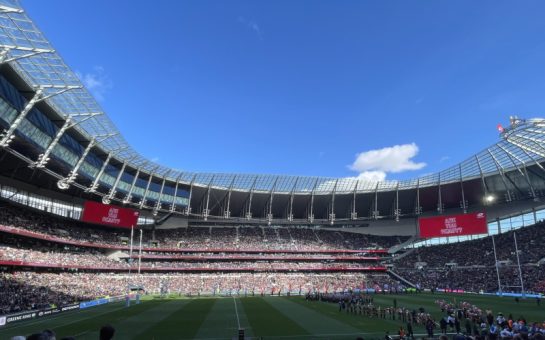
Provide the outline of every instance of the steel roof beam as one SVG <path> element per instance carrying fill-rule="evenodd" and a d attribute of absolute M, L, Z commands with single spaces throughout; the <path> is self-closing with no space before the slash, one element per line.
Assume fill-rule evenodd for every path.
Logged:
<path fill-rule="evenodd" d="M 277 176 L 269 193 L 268 206 L 268 211 L 266 215 L 267 219 L 268 225 L 271 225 L 273 219 L 272 208 L 274 193 L 278 180 L 279 177 Z"/>
<path fill-rule="evenodd" d="M 310 205 L 309 211 L 308 220 L 311 224 L 314 222 L 314 216 L 313 212 L 314 198 L 315 192 L 319 179 L 320 178 L 316 178 L 313 188 L 311 192 Z"/>
<path fill-rule="evenodd" d="M 194 175 L 190 183 L 190 188 L 188 201 L 188 205 L 185 211 L 185 215 L 188 216 L 191 214 L 191 202 L 193 190 L 193 187 L 197 174 L 194 174 Z"/>
<path fill-rule="evenodd" d="M 92 139 L 88 144 L 82 155 L 79 159 L 75 166 L 70 172 L 67 177 L 62 179 L 57 182 L 57 185 L 59 189 L 64 190 L 68 189 L 71 184 L 76 178 L 77 177 L 80 166 L 82 165 L 84 160 L 92 148 L 96 143 L 96 139 Z"/>
<path fill-rule="evenodd" d="M 132 158 L 131 160 L 123 162 L 122 166 L 114 182 L 114 183 L 110 189 L 108 194 L 105 196 L 103 196 L 102 200 L 103 204 L 110 204 L 111 200 L 115 197 L 116 193 L 116 190 L 119 183 L 124 172 L 128 162 L 132 161 Z"/>
<path fill-rule="evenodd" d="M 534 165 L 535 165 L 545 173 L 545 169 L 540 163 L 538 160 L 539 159 L 534 158 L 529 152 L 522 148 L 520 148 L 522 152 L 523 152 L 533 161 Z M 525 166 L 525 170 L 527 174 L 528 172 L 528 170 Z M 538 175 L 539 177 L 544 178 L 542 177 Z"/>
<path fill-rule="evenodd" d="M 467 202 L 465 198 L 464 185 L 463 186 L 462 167 L 462 163 L 460 163 L 459 166 L 460 188 L 461 186 L 461 197 L 462 199 L 460 203 L 461 203 L 461 207 L 463 211 L 464 214 L 467 213 Z"/>
<path fill-rule="evenodd" d="M 376 185 L 374 195 L 374 202 L 372 205 L 372 207 L 371 218 L 376 220 L 377 219 L 379 218 L 378 203 L 378 189 L 380 182 L 377 182 Z"/>
<path fill-rule="evenodd" d="M 0 48 L 2 49 L 0 53 L 0 64 L 10 63 L 11 62 L 41 54 L 48 53 L 53 53 L 56 51 L 52 49 L 34 48 L 19 46 L 4 44 L 0 44 Z M 12 50 L 16 50 L 21 51 L 28 52 L 28 53 L 16 56 L 9 57 L 9 52 Z"/>
<path fill-rule="evenodd" d="M 0 13 L 4 14 L 11 13 L 23 13 L 24 11 L 23 9 L 15 7 L 8 6 L 4 4 L 3 4 L 1 5 L 0 6 Z"/>
<path fill-rule="evenodd" d="M 132 202 L 132 193 L 134 189 L 136 182 L 139 176 L 141 171 L 141 167 L 138 167 L 132 182 L 128 193 L 123 201 L 124 205 L 125 204 Z"/>
<path fill-rule="evenodd" d="M 46 99 L 70 90 L 76 88 L 72 86 L 57 87 L 63 89 L 57 93 L 49 94 L 51 95 L 44 96 L 44 89 L 52 87 L 54 85 L 46 86 L 41 86 L 37 88 L 33 96 L 27 103 L 23 109 L 16 118 L 11 124 L 7 131 L 0 135 L 1 136 L 0 143 L 0 147 L 7 147 L 14 137 L 14 133 L 24 119 L 27 115 L 33 108 L 35 104 Z"/>
<path fill-rule="evenodd" d="M 329 215 L 330 224 L 333 225 L 335 220 L 335 198 L 336 190 L 338 183 L 339 179 L 338 178 L 335 182 L 332 192 L 331 203 L 331 211 Z"/>
<path fill-rule="evenodd" d="M 103 141 L 116 135 L 117 134 L 108 134 L 106 135 L 100 135 L 95 137 L 91 139 L 75 166 L 70 172 L 66 178 L 60 179 L 57 183 L 58 188 L 62 190 L 66 190 L 75 180 L 78 175 L 78 172 L 86 157 L 92 148 L 99 143 Z"/>
<path fill-rule="evenodd" d="M 247 220 L 250 220 L 252 218 L 252 214 L 251 210 L 253 195 L 256 183 L 259 176 L 255 176 L 254 180 L 249 193 L 248 203 L 247 210 L 245 216 Z"/>
<path fill-rule="evenodd" d="M 177 198 L 177 195 L 179 184 L 180 179 L 182 175 L 180 172 L 175 182 L 175 188 L 173 198 L 171 203 L 170 212 L 174 212 L 175 211 L 175 207 Z"/>
<path fill-rule="evenodd" d="M 352 219 L 350 220 L 356 220 L 357 218 L 356 203 L 357 189 L 359 184 L 359 180 L 356 180 L 353 192 L 352 209 L 350 218 Z"/>
<path fill-rule="evenodd" d="M 394 218 L 396 222 L 400 222 L 399 221 L 401 215 L 401 211 L 399 207 L 399 182 L 398 182 L 396 187 L 395 194 L 395 205 L 394 214 Z"/>
<path fill-rule="evenodd" d="M 523 149 L 529 150 L 530 151 L 544 158 L 545 158 L 545 148 L 539 143 L 542 142 L 540 143 L 544 142 L 537 139 L 526 136 L 518 135 L 516 135 L 516 140 L 514 143 L 513 138 L 515 136 L 511 136 L 507 141 Z M 541 150 L 535 150 L 537 149 L 531 147 L 528 143 L 528 141 L 539 148 Z M 524 140 L 526 141 L 522 142 L 518 140 Z"/>
<path fill-rule="evenodd" d="M 151 184 L 155 172 L 159 167 L 160 166 L 156 166 L 150 173 L 147 185 L 142 198 L 139 204 L 139 209 L 142 209 L 144 206 L 146 202 L 148 193 L 149 193 L 149 188 Z"/>
<path fill-rule="evenodd" d="M 290 197 L 288 205 L 288 212 L 287 217 L 288 221 L 293 221 L 293 206 L 294 196 L 295 190 L 299 180 L 299 177 L 297 177 L 290 193 Z"/>
<path fill-rule="evenodd" d="M 485 205 L 488 203 L 486 199 L 486 198 L 488 195 L 488 189 L 485 180 L 484 176 L 480 163 L 478 156 L 478 155 L 473 156 L 475 157 L 480 174 L 482 185 L 484 192 L 485 197 L 484 199 Z"/>
<path fill-rule="evenodd" d="M 444 205 L 442 202 L 441 182 L 441 174 L 439 171 L 438 176 L 438 197 L 437 210 L 439 214 L 442 214 L 444 211 Z"/>
<path fill-rule="evenodd" d="M 167 171 L 163 176 L 162 184 L 161 187 L 158 199 L 156 205 L 156 206 L 153 212 L 154 215 L 157 215 L 158 211 L 162 208 L 162 206 L 161 202 L 165 185 L 167 176 L 170 172 L 171 171 Z"/>
<path fill-rule="evenodd" d="M 205 199 L 206 198 L 205 208 L 203 209 L 202 214 L 204 221 L 207 221 L 209 214 L 209 208 L 210 194 L 212 183 L 215 177 L 214 175 L 213 175 L 207 187 L 206 195 Z"/>
<path fill-rule="evenodd" d="M 47 163 L 50 160 L 49 155 L 60 140 L 64 133 L 69 129 L 97 115 L 96 112 L 92 114 L 84 114 L 72 115 L 67 118 L 61 128 L 57 132 L 55 137 L 49 144 L 44 153 L 40 154 L 37 161 L 28 165 L 31 167 L 43 168 Z M 78 116 L 86 116 L 86 118 L 80 121 L 74 122 L 73 118 Z"/>
<path fill-rule="evenodd" d="M 526 163 L 521 159 L 499 144 L 497 144 L 497 147 L 501 149 L 508 157 L 512 163 L 516 168 L 521 175 L 526 181 L 529 187 L 532 198 L 536 198 L 536 196 L 534 188 L 529 178 L 528 173 L 526 167 Z M 523 172 L 514 160 L 515 158 L 519 163 L 523 165 L 524 172 Z"/>
<path fill-rule="evenodd" d="M 422 212 L 422 208 L 420 205 L 420 178 L 417 179 L 416 194 L 415 215 L 419 216 Z"/>
<path fill-rule="evenodd" d="M 232 192 L 237 175 L 234 175 L 232 180 L 229 186 L 227 194 L 227 199 L 226 206 L 224 210 L 224 218 L 230 218 L 231 215 L 230 206 Z"/>
<path fill-rule="evenodd" d="M 0 140 L 0 147 L 4 147 L 8 146 L 15 136 L 14 135 L 15 131 L 26 116 L 32 109 L 39 100 L 44 90 L 40 88 L 35 92 L 34 96 L 30 99 L 14 121 L 11 124 L 7 131 L 6 131 L 0 135 L 2 137 Z"/>
<path fill-rule="evenodd" d="M 120 151 L 125 148 L 119 148 L 121 149 L 114 150 L 108 153 L 106 160 L 104 161 L 102 166 L 98 174 L 95 178 L 92 185 L 84 191 L 88 192 L 92 192 L 91 193 L 95 192 L 99 185 L 99 181 L 103 174 L 109 162 L 115 153 Z"/>
<path fill-rule="evenodd" d="M 509 189 L 505 180 L 505 176 L 504 173 L 503 168 L 499 163 L 496 158 L 490 150 L 491 149 L 487 148 L 487 152 L 489 153 L 493 160 L 500 175 L 500 177 L 505 188 L 507 195 L 507 202 L 511 202 L 512 201 L 512 197 Z"/>

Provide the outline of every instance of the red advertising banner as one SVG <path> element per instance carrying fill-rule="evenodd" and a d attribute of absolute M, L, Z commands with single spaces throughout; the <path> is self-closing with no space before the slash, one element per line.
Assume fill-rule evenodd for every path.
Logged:
<path fill-rule="evenodd" d="M 139 214 L 139 212 L 131 209 L 118 207 L 113 205 L 106 205 L 92 201 L 86 201 L 84 205 L 83 213 L 81 217 L 81 221 L 92 223 L 125 228 L 130 228 L 137 225 Z"/>
<path fill-rule="evenodd" d="M 488 231 L 487 220 L 484 212 L 475 212 L 466 214 L 442 216 L 419 218 L 418 224 L 419 222 L 420 237 L 424 238 L 443 237 L 482 234 L 486 234 Z"/>

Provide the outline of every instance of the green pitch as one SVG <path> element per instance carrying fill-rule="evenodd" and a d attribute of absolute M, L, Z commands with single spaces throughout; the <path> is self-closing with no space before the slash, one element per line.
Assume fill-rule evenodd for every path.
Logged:
<path fill-rule="evenodd" d="M 58 339 L 70 335 L 80 339 L 98 339 L 98 331 L 102 325 L 111 324 L 117 329 L 115 339 L 231 339 L 236 338 L 239 326 L 245 329 L 246 337 L 269 339 L 354 339 L 359 336 L 369 339 L 382 339 L 386 330 L 395 335 L 403 323 L 399 321 L 375 319 L 339 312 L 336 304 L 321 302 L 308 302 L 302 297 L 290 297 L 184 298 L 167 298 L 169 299 L 148 298 L 138 305 L 133 305 L 128 309 L 122 302 L 58 315 L 49 318 L 37 319 L 11 325 L 0 330 L 0 339 L 7 339 L 15 335 L 27 335 L 49 328 L 55 331 Z M 501 298 L 485 296 L 472 296 L 433 294 L 422 294 L 418 295 L 375 295 L 375 305 L 392 306 L 395 297 L 397 305 L 416 309 L 422 307 L 438 317 L 443 316 L 434 301 L 438 299 L 468 301 L 483 309 L 492 309 L 494 313 L 502 312 L 506 315 L 512 313 L 514 317 L 524 316 L 528 321 L 543 321 L 545 317 L 545 307 L 539 307 L 534 299 L 522 300 L 517 304 L 512 298 Z M 421 327 L 415 327 L 415 333 L 425 333 Z"/>

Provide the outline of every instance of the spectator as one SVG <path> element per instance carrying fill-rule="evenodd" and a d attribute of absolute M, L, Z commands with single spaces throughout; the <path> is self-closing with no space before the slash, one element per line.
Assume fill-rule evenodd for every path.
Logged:
<path fill-rule="evenodd" d="M 100 330 L 99 340 L 109 340 L 113 339 L 115 333 L 115 329 L 110 325 L 104 325 Z"/>

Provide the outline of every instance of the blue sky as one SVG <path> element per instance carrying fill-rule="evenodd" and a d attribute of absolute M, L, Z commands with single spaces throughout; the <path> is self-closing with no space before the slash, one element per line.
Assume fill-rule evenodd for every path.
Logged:
<path fill-rule="evenodd" d="M 23 6 L 70 66 L 77 71 L 126 138 L 140 153 L 165 165 L 184 170 L 329 176 L 400 179 L 435 172 L 461 161 L 495 142 L 498 137 L 496 124 L 507 124 L 509 114 L 524 117 L 543 117 L 545 109 L 545 1 L 237 1 L 119 1 L 22 0 Z"/>

